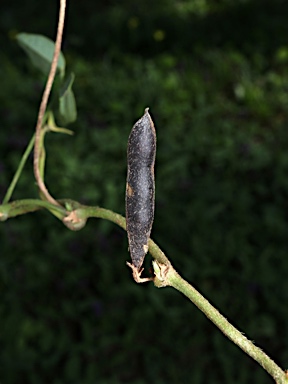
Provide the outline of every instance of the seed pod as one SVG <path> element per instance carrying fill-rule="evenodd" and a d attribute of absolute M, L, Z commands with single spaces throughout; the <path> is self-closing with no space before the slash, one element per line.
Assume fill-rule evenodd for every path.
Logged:
<path fill-rule="evenodd" d="M 155 195 L 154 168 L 156 149 L 156 134 L 153 122 L 148 112 L 148 108 L 146 108 L 143 117 L 137 121 L 133 127 L 128 140 L 127 155 L 127 162 L 128 168 L 126 190 L 126 223 L 130 253 L 133 267 L 140 271 L 145 256 L 148 251 L 148 243 L 154 218 L 154 203 Z"/>

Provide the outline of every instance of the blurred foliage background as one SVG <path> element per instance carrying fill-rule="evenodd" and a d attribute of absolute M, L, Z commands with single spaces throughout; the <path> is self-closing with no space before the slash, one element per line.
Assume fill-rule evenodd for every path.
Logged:
<path fill-rule="evenodd" d="M 126 171 L 126 144 L 131 127 L 148 105 L 154 119 L 158 137 L 156 176 L 156 214 L 152 237 L 168 255 L 177 270 L 200 290 L 224 315 L 284 368 L 288 368 L 288 264 L 287 251 L 288 229 L 288 2 L 280 0 L 176 0 L 85 1 L 68 3 L 63 51 L 76 77 L 74 86 L 78 107 L 78 121 L 70 126 L 75 132 L 74 137 L 49 134 L 47 138 L 47 184 L 53 196 L 71 198 L 87 204 L 99 205 L 123 214 Z M 77 384 L 156 383 L 273 383 L 268 375 L 229 341 L 187 300 L 169 288 L 156 290 L 152 284 L 136 285 L 125 263 L 129 258 L 125 233 L 113 224 L 91 219 L 83 230 L 72 233 L 47 212 L 37 212 L 1 223 L 0 240 L 1 247 L 0 270 L 1 298 L 0 307 L 1 383 L 61 383 Z M 17 32 L 43 33 L 54 40 L 58 14 L 58 2 L 4 1 L 0 5 L 1 80 L 0 95 L 0 197 L 3 197 L 33 131 L 45 79 L 34 69 L 13 39 Z M 13 199 L 37 197 L 30 158 Z M 151 259 L 147 256 L 147 269 Z"/>

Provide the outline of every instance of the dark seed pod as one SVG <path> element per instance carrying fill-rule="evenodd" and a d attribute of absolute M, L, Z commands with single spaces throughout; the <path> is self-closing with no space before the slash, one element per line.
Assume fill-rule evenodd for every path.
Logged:
<path fill-rule="evenodd" d="M 128 140 L 127 157 L 128 168 L 126 190 L 126 223 L 130 253 L 132 261 L 132 265 L 139 271 L 143 263 L 144 258 L 148 250 L 148 243 L 154 218 L 154 202 L 155 196 L 154 167 L 156 151 L 156 134 L 153 122 L 148 112 L 148 108 L 146 108 L 143 117 L 137 121 L 133 127 Z"/>

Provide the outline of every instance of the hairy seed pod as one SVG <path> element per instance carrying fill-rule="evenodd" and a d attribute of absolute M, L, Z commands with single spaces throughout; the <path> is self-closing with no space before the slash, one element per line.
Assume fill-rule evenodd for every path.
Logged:
<path fill-rule="evenodd" d="M 126 223 L 130 253 L 132 261 L 132 265 L 139 271 L 143 263 L 144 258 L 148 250 L 148 243 L 154 218 L 155 183 L 154 182 L 154 167 L 156 151 L 156 134 L 153 122 L 148 112 L 147 107 L 143 116 L 137 121 L 133 127 L 128 140 L 127 155 L 127 162 L 128 168 L 126 190 Z"/>

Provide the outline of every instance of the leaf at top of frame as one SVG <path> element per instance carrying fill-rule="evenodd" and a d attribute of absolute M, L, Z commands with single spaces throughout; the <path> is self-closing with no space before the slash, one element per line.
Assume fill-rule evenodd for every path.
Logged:
<path fill-rule="evenodd" d="M 52 61 L 55 48 L 55 43 L 51 40 L 45 36 L 37 34 L 23 33 L 19 33 L 16 37 L 17 41 L 20 46 L 26 53 L 35 67 L 39 69 L 46 75 L 48 74 L 51 66 Z M 60 73 L 60 77 L 64 77 L 66 64 L 64 56 L 62 52 L 60 52 L 58 60 L 57 69 Z"/>

